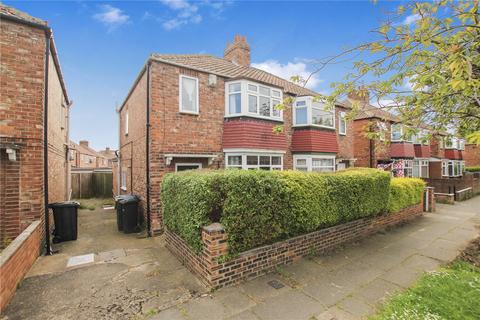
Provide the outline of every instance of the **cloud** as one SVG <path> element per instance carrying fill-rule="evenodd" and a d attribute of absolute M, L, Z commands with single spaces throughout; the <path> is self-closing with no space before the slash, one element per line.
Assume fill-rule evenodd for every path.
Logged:
<path fill-rule="evenodd" d="M 94 14 L 93 18 L 101 22 L 110 28 L 110 30 L 128 22 L 130 18 L 128 15 L 124 14 L 122 10 L 107 4 L 100 6 L 101 12 Z"/>
<path fill-rule="evenodd" d="M 179 28 L 184 25 L 191 24 L 197 24 L 203 21 L 203 17 L 200 12 L 200 8 L 208 8 L 214 16 L 218 16 L 226 7 L 232 3 L 232 0 L 217 1 L 209 0 L 204 0 L 193 3 L 186 0 L 158 0 L 172 12 L 174 16 L 167 19 L 154 19 L 161 21 L 163 28 L 168 31 Z"/>
<path fill-rule="evenodd" d="M 421 16 L 418 14 L 413 14 L 406 17 L 403 22 L 404 25 L 410 25 L 421 19 Z"/>
<path fill-rule="evenodd" d="M 310 76 L 311 72 L 307 66 L 304 62 L 289 62 L 286 64 L 282 64 L 276 60 L 268 60 L 258 63 L 252 63 L 252 67 L 254 67 L 268 72 L 290 81 L 292 76 L 299 76 L 306 80 Z M 316 89 L 317 87 L 323 80 L 319 78 L 317 74 L 313 74 L 310 78 L 306 86 L 307 88 L 312 89 Z"/>

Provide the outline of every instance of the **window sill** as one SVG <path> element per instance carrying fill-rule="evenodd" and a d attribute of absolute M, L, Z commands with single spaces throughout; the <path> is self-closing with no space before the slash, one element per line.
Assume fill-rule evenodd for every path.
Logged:
<path fill-rule="evenodd" d="M 182 111 L 179 111 L 180 114 L 191 115 L 199 115 L 199 112 Z"/>
<path fill-rule="evenodd" d="M 245 114 L 241 113 L 243 114 L 227 115 L 226 115 L 223 117 L 227 119 L 234 118 L 248 118 L 265 120 L 270 121 L 283 123 L 284 122 L 283 118 L 277 118 L 267 117 L 250 114 Z"/>
<path fill-rule="evenodd" d="M 292 125 L 293 128 L 306 128 L 310 127 L 315 128 L 319 128 L 332 130 L 336 130 L 336 128 L 334 127 L 325 126 L 312 124 L 302 124 L 300 125 Z"/>
<path fill-rule="evenodd" d="M 124 187 L 119 188 L 123 191 L 127 191 L 127 189 L 128 188 Z"/>

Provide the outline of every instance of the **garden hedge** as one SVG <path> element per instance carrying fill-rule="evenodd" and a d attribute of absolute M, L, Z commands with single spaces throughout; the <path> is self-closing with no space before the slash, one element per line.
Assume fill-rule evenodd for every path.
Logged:
<path fill-rule="evenodd" d="M 390 196 L 388 208 L 390 212 L 396 212 L 406 207 L 420 203 L 422 201 L 423 193 L 426 183 L 422 179 L 416 178 L 392 178 L 390 185 Z"/>
<path fill-rule="evenodd" d="M 298 171 L 262 171 L 258 170 L 192 171 L 170 174 L 165 177 L 162 184 L 162 197 L 165 226 L 182 237 L 197 253 L 202 249 L 201 234 L 202 227 L 213 222 L 220 222 L 228 233 L 229 251 L 233 255 L 262 245 L 361 218 L 381 214 L 409 203 L 417 203 L 422 193 L 418 187 L 418 179 L 408 179 L 414 183 L 395 183 L 394 197 L 390 192 L 390 177 L 389 173 L 374 169 L 357 169 L 343 171 L 333 174 L 306 173 Z M 401 195 L 398 201 L 396 194 Z"/>
<path fill-rule="evenodd" d="M 465 171 L 470 172 L 480 172 L 480 166 L 472 166 L 468 167 L 465 167 Z"/>

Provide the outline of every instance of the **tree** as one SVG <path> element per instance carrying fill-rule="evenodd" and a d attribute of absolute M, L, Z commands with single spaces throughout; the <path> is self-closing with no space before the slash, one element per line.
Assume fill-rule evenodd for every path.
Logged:
<path fill-rule="evenodd" d="M 319 97 L 332 106 L 335 101 L 341 100 L 350 92 L 357 92 L 361 88 L 370 92 L 370 98 L 376 99 L 380 107 L 396 113 L 403 123 L 415 128 L 422 124 L 427 124 L 436 132 L 452 132 L 468 137 L 470 141 L 480 143 L 480 31 L 479 0 L 461 1 L 442 0 L 430 2 L 414 2 L 399 7 L 395 12 L 390 14 L 385 22 L 374 31 L 378 39 L 345 51 L 335 56 L 315 61 L 315 73 L 329 65 L 353 57 L 361 57 L 353 65 L 353 71 L 345 77 L 344 81 L 332 84 L 333 92 L 330 96 Z M 309 79 L 301 79 L 297 76 L 293 80 L 305 85 Z M 353 115 L 357 108 L 354 103 Z"/>

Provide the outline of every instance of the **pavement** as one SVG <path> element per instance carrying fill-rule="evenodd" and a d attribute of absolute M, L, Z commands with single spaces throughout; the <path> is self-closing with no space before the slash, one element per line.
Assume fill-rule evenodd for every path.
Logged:
<path fill-rule="evenodd" d="M 5 319 L 151 319 L 155 320 L 224 319 L 281 319 L 338 320 L 361 319 L 373 314 L 392 295 L 409 287 L 425 272 L 433 271 L 451 260 L 474 238 L 479 235 L 480 215 L 480 197 L 451 205 L 437 204 L 437 212 L 429 213 L 406 224 L 344 246 L 328 255 L 308 257 L 258 278 L 238 285 L 209 292 L 165 249 L 163 237 L 138 239 L 136 235 L 124 235 L 116 231 L 114 214 L 112 210 L 80 211 L 80 235 L 78 241 L 62 243 L 60 253 L 50 257 L 40 257 L 20 287 L 5 314 Z M 70 257 L 94 252 L 94 262 L 72 267 L 66 267 Z"/>

